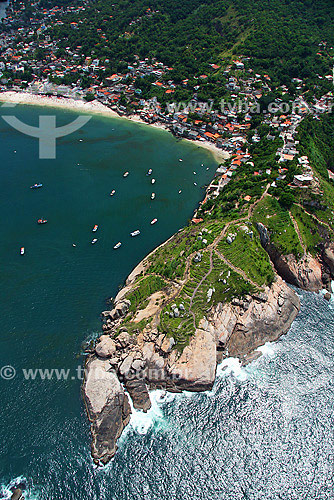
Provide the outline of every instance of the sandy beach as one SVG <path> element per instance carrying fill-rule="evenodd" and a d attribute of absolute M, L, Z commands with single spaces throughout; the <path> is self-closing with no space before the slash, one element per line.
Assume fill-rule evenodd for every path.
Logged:
<path fill-rule="evenodd" d="M 24 92 L 5 91 L 0 94 L 0 102 L 15 104 L 21 104 L 39 106 L 44 106 L 67 109 L 81 113 L 88 113 L 97 114 L 122 119 L 126 119 L 136 123 L 157 128 L 168 132 L 168 128 L 162 123 L 154 123 L 150 124 L 141 119 L 140 115 L 121 116 L 115 111 L 96 100 L 90 102 L 86 102 L 82 100 L 62 97 L 37 95 Z M 218 164 L 231 156 L 227 153 L 219 149 L 213 144 L 207 141 L 183 139 L 202 148 L 209 150 L 214 156 Z"/>

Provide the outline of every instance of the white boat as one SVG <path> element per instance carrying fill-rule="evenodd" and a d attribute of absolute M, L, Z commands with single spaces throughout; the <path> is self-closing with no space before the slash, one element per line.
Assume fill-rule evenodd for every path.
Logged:
<path fill-rule="evenodd" d="M 154 178 L 152 178 L 151 182 L 153 185 L 156 181 Z"/>
<path fill-rule="evenodd" d="M 125 172 L 123 175 L 123 177 L 127 177 L 129 174 L 129 172 Z"/>
<path fill-rule="evenodd" d="M 117 249 L 121 246 L 121 242 L 119 242 L 112 248 Z"/>
<path fill-rule="evenodd" d="M 154 200 L 156 195 L 154 194 L 156 193 L 152 193 L 151 196 L 151 200 Z"/>
<path fill-rule="evenodd" d="M 20 252 L 21 255 L 24 255 L 25 253 L 25 248 L 23 247 L 21 247 Z"/>
<path fill-rule="evenodd" d="M 206 170 L 209 170 L 209 167 L 207 167 Z"/>
<path fill-rule="evenodd" d="M 140 231 L 138 230 L 136 230 L 130 233 L 132 237 L 136 236 L 140 234 Z"/>
<path fill-rule="evenodd" d="M 192 183 L 196 186 L 197 186 L 197 183 L 196 182 Z"/>
<path fill-rule="evenodd" d="M 115 194 L 115 190 L 112 190 L 111 194 L 110 192 L 110 196 L 113 196 Z"/>
<path fill-rule="evenodd" d="M 180 159 L 179 158 L 179 162 L 182 162 L 184 160 Z"/>
<path fill-rule="evenodd" d="M 98 240 L 95 238 L 94 238 L 91 243 L 91 244 L 95 244 Z"/>
<path fill-rule="evenodd" d="M 91 230 L 94 232 L 96 232 L 98 229 L 98 225 L 94 225 L 93 229 Z"/>
<path fill-rule="evenodd" d="M 193 174 L 196 175 L 196 172 L 194 170 Z"/>
<path fill-rule="evenodd" d="M 157 222 L 158 219 L 156 218 L 154 218 L 151 222 L 150 224 L 153 225 Z"/>
<path fill-rule="evenodd" d="M 181 194 L 182 192 L 182 190 L 179 190 L 178 193 Z"/>
<path fill-rule="evenodd" d="M 149 169 L 147 173 L 147 175 L 151 175 L 152 173 L 152 169 Z"/>
<path fill-rule="evenodd" d="M 75 245 L 73 242 L 72 247 L 76 247 L 76 243 Z"/>

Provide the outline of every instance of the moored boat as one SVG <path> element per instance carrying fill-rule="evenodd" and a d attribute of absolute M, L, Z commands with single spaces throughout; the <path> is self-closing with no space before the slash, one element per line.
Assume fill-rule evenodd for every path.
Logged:
<path fill-rule="evenodd" d="M 156 218 L 154 218 L 151 222 L 150 224 L 153 225 L 157 222 L 158 219 Z"/>
<path fill-rule="evenodd" d="M 153 185 L 156 181 L 154 178 L 152 178 L 151 182 Z"/>
<path fill-rule="evenodd" d="M 180 159 L 179 158 L 179 162 L 182 162 L 184 160 Z"/>
<path fill-rule="evenodd" d="M 25 254 L 25 249 L 26 248 L 22 247 L 20 249 L 20 254 L 23 255 Z"/>
<path fill-rule="evenodd" d="M 136 236 L 140 234 L 140 231 L 138 230 L 136 230 L 130 233 L 132 237 Z"/>
<path fill-rule="evenodd" d="M 95 244 L 98 240 L 95 238 L 94 238 L 91 243 L 91 244 Z"/>
<path fill-rule="evenodd" d="M 156 195 L 154 194 L 156 193 L 152 193 L 151 196 L 151 200 L 154 200 Z"/>
<path fill-rule="evenodd" d="M 94 225 L 93 229 L 91 230 L 94 232 L 96 232 L 98 229 L 98 225 Z"/>
<path fill-rule="evenodd" d="M 129 174 L 128 170 L 127 173 L 126 171 L 123 175 L 123 177 L 127 177 Z"/>
<path fill-rule="evenodd" d="M 46 224 L 48 221 L 45 219 L 41 219 L 43 218 L 37 220 L 38 225 L 39 224 Z"/>
<path fill-rule="evenodd" d="M 42 188 L 43 184 L 41 183 L 35 183 L 34 185 L 30 186 L 30 189 L 35 189 Z"/>
<path fill-rule="evenodd" d="M 121 246 L 121 242 L 119 242 L 112 248 L 117 249 Z"/>
<path fill-rule="evenodd" d="M 115 190 L 112 190 L 111 194 L 110 192 L 110 196 L 113 196 L 115 194 Z"/>
<path fill-rule="evenodd" d="M 152 173 L 152 169 L 150 168 L 147 173 L 147 175 L 151 175 Z"/>

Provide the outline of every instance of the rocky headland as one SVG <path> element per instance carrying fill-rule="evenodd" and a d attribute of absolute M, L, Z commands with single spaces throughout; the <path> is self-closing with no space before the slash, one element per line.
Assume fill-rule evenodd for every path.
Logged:
<path fill-rule="evenodd" d="M 246 217 L 241 221 L 225 224 L 215 232 L 212 225 L 196 227 L 192 226 L 175 235 L 141 262 L 129 276 L 123 288 L 114 300 L 112 309 L 103 312 L 103 333 L 87 357 L 83 393 L 92 431 L 92 455 L 95 463 L 106 464 L 114 455 L 117 448 L 117 440 L 130 419 L 131 409 L 130 398 L 133 408 L 147 411 L 151 406 L 149 390 L 159 388 L 173 392 L 210 390 L 214 384 L 217 365 L 225 357 L 237 357 L 245 365 L 262 354 L 257 348 L 269 341 L 275 341 L 288 331 L 300 308 L 299 296 L 285 282 L 314 293 L 324 289 L 330 290 L 330 282 L 334 269 L 334 246 L 327 242 L 315 256 L 307 252 L 297 258 L 294 254 L 282 255 L 271 240 L 271 231 L 265 226 Z M 174 257 L 178 267 L 172 276 L 159 272 L 161 262 L 166 266 Z M 255 265 L 252 269 L 247 260 Z"/>

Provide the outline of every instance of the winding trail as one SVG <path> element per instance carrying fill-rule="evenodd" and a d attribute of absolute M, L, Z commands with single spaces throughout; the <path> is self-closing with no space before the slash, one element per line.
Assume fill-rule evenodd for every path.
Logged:
<path fill-rule="evenodd" d="M 299 227 L 291 212 L 292 211 L 289 211 L 289 215 L 292 222 L 295 230 L 297 234 L 299 241 L 304 253 L 304 257 L 306 255 L 307 251 L 302 238 Z"/>

